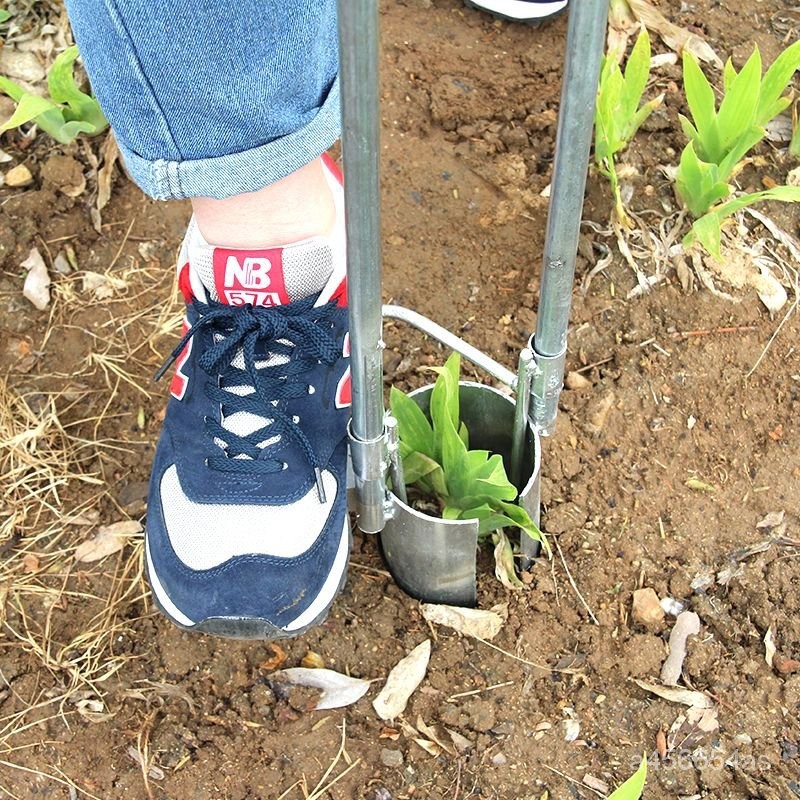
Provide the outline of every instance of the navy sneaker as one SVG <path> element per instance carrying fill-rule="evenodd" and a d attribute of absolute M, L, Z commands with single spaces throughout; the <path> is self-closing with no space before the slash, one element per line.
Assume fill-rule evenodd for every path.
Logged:
<path fill-rule="evenodd" d="M 568 0 L 465 0 L 466 4 L 470 7 L 488 12 L 496 17 L 512 21 L 532 23 L 538 23 L 562 13 L 567 10 Z"/>
<path fill-rule="evenodd" d="M 337 206 L 337 222 L 332 234 L 279 248 L 247 251 L 208 246 L 192 224 L 179 260 L 179 285 L 188 305 L 183 338 L 158 376 L 177 360 L 168 408 L 156 452 L 150 486 L 145 543 L 147 570 L 154 598 L 167 617 L 182 628 L 230 637 L 270 639 L 296 635 L 323 620 L 345 579 L 350 547 L 346 473 L 350 383 L 346 296 L 344 210 L 341 176 L 333 161 L 326 159 L 326 169 Z"/>

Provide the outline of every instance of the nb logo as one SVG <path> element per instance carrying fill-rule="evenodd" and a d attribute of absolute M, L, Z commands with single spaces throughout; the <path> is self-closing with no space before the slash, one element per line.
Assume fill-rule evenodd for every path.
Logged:
<path fill-rule="evenodd" d="M 227 257 L 225 272 L 225 287 L 261 290 L 266 289 L 271 283 L 269 273 L 272 267 L 270 260 L 262 257 L 245 257 L 242 263 L 233 255 Z"/>

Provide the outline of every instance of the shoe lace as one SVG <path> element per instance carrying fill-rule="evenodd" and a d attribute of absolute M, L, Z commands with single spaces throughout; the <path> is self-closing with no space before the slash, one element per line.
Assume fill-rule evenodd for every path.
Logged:
<path fill-rule="evenodd" d="M 301 376 L 319 363 L 333 366 L 342 352 L 334 337 L 332 321 L 338 307 L 335 301 L 316 307 L 314 296 L 285 305 L 273 307 L 231 306 L 211 300 L 206 303 L 195 299 L 194 304 L 198 319 L 182 338 L 155 376 L 158 381 L 175 361 L 191 339 L 203 330 L 211 330 L 213 343 L 198 359 L 198 366 L 217 381 L 206 384 L 207 396 L 221 407 L 221 420 L 238 412 L 248 412 L 262 418 L 264 425 L 245 436 L 235 434 L 215 419 L 204 417 L 206 431 L 220 448 L 220 454 L 207 458 L 208 467 L 222 471 L 240 473 L 273 473 L 285 469 L 285 463 L 273 455 L 285 433 L 299 444 L 315 474 L 316 486 L 320 501 L 325 502 L 321 463 L 309 440 L 292 415 L 285 412 L 286 401 L 309 394 L 311 385 Z"/>

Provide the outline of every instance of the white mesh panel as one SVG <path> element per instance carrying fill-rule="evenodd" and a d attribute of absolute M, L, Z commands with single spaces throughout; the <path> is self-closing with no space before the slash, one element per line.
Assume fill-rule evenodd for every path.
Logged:
<path fill-rule="evenodd" d="M 163 511 L 169 540 L 179 559 L 192 570 L 205 570 L 218 566 L 235 557 L 250 554 L 292 558 L 305 552 L 314 544 L 325 525 L 337 495 L 337 481 L 331 472 L 323 471 L 322 476 L 327 502 L 320 503 L 316 486 L 312 486 L 306 496 L 291 504 L 273 506 L 195 503 L 183 493 L 176 466 L 172 465 L 164 474 L 160 488 Z"/>

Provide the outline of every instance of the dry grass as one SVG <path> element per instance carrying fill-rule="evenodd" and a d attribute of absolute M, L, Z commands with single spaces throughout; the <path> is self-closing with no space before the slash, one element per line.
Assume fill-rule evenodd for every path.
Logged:
<path fill-rule="evenodd" d="M 9 754 L 28 751 L 42 744 L 40 726 L 49 720 L 102 722 L 111 717 L 107 699 L 112 678 L 123 680 L 125 667 L 134 657 L 125 646 L 135 634 L 136 623 L 151 612 L 143 568 L 143 537 L 133 537 L 121 552 L 93 565 L 75 564 L 74 549 L 100 525 L 125 518 L 111 490 L 109 471 L 125 471 L 125 455 L 150 444 L 147 437 L 129 437 L 116 409 L 133 402 L 152 406 L 150 378 L 172 334 L 180 329 L 182 316 L 175 300 L 164 304 L 165 267 L 149 259 L 144 265 L 120 247 L 113 275 L 108 271 L 110 294 L 103 297 L 84 289 L 81 271 L 56 281 L 47 328 L 34 352 L 50 352 L 49 368 L 0 379 L 0 662 L 19 663 L 20 659 L 36 672 L 35 689 L 17 690 L 0 668 L 0 695 L 8 695 L 0 721 L 0 769 L 30 771 L 30 760 L 15 763 Z M 52 765 L 32 772 L 69 787 L 75 784 Z M 59 346 L 69 335 L 86 348 L 83 353 Z M 9 793 L 0 780 L 0 795 Z"/>

